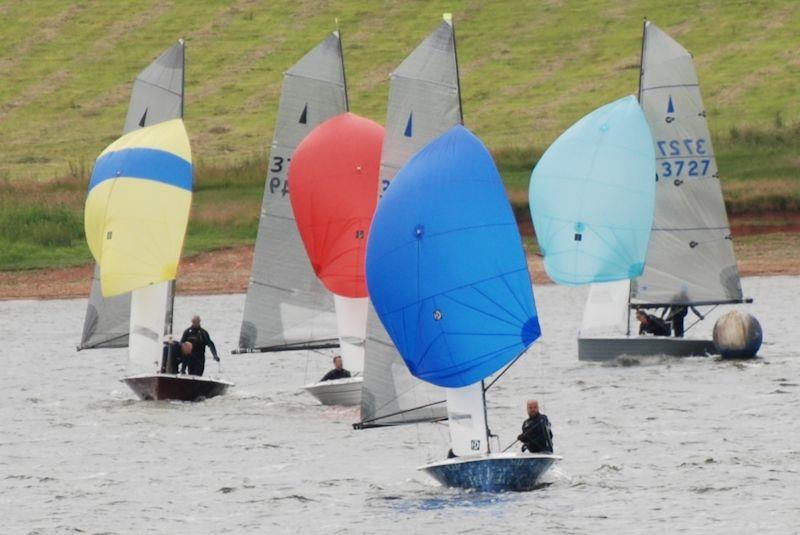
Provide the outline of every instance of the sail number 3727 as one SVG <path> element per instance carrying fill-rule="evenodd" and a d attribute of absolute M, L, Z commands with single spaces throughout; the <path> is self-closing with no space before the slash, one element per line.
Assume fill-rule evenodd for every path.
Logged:
<path fill-rule="evenodd" d="M 705 138 L 691 139 L 660 140 L 656 142 L 659 152 L 660 168 L 660 175 L 665 178 L 682 176 L 695 177 L 703 177 L 707 175 L 711 165 L 711 157 L 707 152 Z"/>

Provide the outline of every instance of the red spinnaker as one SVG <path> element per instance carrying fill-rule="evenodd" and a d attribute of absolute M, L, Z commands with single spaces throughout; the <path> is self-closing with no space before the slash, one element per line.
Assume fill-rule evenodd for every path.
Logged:
<path fill-rule="evenodd" d="M 307 135 L 294 152 L 289 170 L 290 200 L 298 228 L 316 275 L 331 292 L 346 297 L 366 297 L 365 254 L 369 229 L 378 198 L 380 162 L 384 128 L 371 120 L 349 113 L 344 113 L 328 119 Z"/>

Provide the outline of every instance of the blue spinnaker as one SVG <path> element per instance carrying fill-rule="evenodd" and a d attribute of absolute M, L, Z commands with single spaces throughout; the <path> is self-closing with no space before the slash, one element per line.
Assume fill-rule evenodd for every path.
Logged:
<path fill-rule="evenodd" d="M 654 144 L 646 118 L 636 99 L 628 96 L 599 108 L 581 119 L 561 135 L 544 153 L 532 173 L 529 194 L 534 226 L 548 276 L 560 284 L 575 285 L 635 278 L 643 272 L 654 212 L 656 178 Z"/>
<path fill-rule="evenodd" d="M 373 220 L 367 248 L 366 271 L 369 293 L 376 312 L 412 374 L 425 381 L 443 387 L 463 387 L 484 379 L 510 362 L 540 336 L 540 329 L 526 259 L 517 225 L 498 172 L 490 155 L 479 139 L 461 125 L 456 125 L 420 150 L 399 172 L 379 204 Z"/>

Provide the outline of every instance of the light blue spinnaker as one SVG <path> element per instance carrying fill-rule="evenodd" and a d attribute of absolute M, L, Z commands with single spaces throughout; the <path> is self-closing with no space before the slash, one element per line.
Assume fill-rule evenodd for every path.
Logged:
<path fill-rule="evenodd" d="M 379 204 L 373 220 L 367 248 L 366 269 L 368 288 L 375 310 L 412 374 L 421 379 L 442 387 L 462 387 L 481 381 L 513 360 L 540 336 L 540 331 L 526 259 L 517 225 L 498 172 L 490 155 L 479 139 L 461 125 L 457 125 L 423 148 L 401 169 Z"/>
<path fill-rule="evenodd" d="M 655 193 L 655 156 L 652 136 L 645 116 L 635 97 L 628 96 L 599 108 L 581 119 L 561 135 L 546 151 L 532 172 L 529 194 L 533 221 L 546 270 L 551 279 L 560 284 L 573 285 L 629 279 L 639 276 L 643 271 L 654 213 Z"/>

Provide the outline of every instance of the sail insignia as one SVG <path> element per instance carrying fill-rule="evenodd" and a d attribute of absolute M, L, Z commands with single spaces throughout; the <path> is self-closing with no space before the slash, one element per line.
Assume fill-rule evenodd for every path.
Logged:
<path fill-rule="evenodd" d="M 307 102 L 304 106 L 303 111 L 302 111 L 298 122 L 301 124 L 307 124 L 307 117 L 308 105 Z"/>
<path fill-rule="evenodd" d="M 413 112 L 410 112 L 409 115 L 407 123 L 403 135 L 406 137 L 412 137 L 413 133 L 412 134 L 413 122 Z"/>

